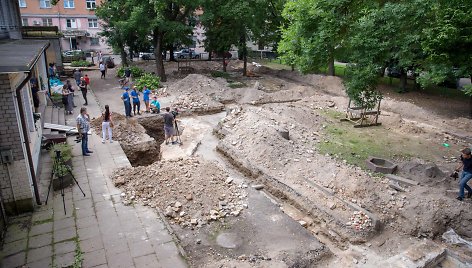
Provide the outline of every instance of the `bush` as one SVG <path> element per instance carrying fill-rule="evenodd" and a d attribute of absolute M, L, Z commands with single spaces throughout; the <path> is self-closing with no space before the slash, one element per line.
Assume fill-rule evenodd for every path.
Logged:
<path fill-rule="evenodd" d="M 77 61 L 72 61 L 71 66 L 74 67 L 88 67 L 92 65 L 91 62 L 84 60 L 81 60 Z"/>
<path fill-rule="evenodd" d="M 132 66 L 128 68 L 130 68 L 131 72 L 133 78 L 138 78 L 142 76 L 145 73 L 143 69 L 139 69 L 141 68 L 134 66 Z M 123 66 L 118 69 L 117 74 L 118 77 L 123 77 L 126 67 L 123 67 Z"/>
<path fill-rule="evenodd" d="M 221 77 L 227 79 L 228 79 L 232 76 L 229 73 L 225 72 L 217 71 L 213 71 L 212 73 L 211 71 L 211 76 L 216 78 Z"/>
<path fill-rule="evenodd" d="M 145 86 L 146 86 L 150 89 L 156 89 L 159 87 L 160 81 L 160 77 L 149 73 L 144 73 L 141 77 L 136 80 L 134 85 L 136 86 L 139 91 L 142 91 L 144 87 Z"/>
<path fill-rule="evenodd" d="M 52 145 L 49 150 L 49 153 L 53 161 L 56 160 L 56 155 L 55 151 L 60 151 L 61 153 L 62 158 L 63 162 L 65 162 L 69 161 L 72 157 L 72 148 L 69 144 L 65 143 L 59 143 Z"/>
<path fill-rule="evenodd" d="M 54 105 L 61 107 L 63 106 L 62 99 L 62 94 L 56 93 L 57 92 L 52 92 L 51 97 L 51 101 L 52 101 Z"/>

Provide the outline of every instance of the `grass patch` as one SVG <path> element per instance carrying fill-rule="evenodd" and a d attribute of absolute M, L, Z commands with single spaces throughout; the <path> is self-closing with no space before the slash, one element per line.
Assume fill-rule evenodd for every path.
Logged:
<path fill-rule="evenodd" d="M 234 89 L 235 88 L 242 88 L 248 86 L 245 83 L 236 81 L 228 81 L 229 84 L 228 85 L 229 87 Z"/>
<path fill-rule="evenodd" d="M 217 77 L 221 77 L 227 79 L 228 79 L 232 76 L 229 73 L 220 71 L 212 71 L 211 74 L 211 76 L 217 78 Z"/>
<path fill-rule="evenodd" d="M 369 156 L 385 157 L 391 159 L 409 157 L 411 156 L 402 151 L 396 151 L 392 144 L 380 138 L 372 129 L 377 127 L 365 128 L 361 130 L 353 128 L 352 125 L 345 124 L 347 126 L 335 125 L 330 125 L 326 127 L 324 131 L 327 136 L 325 140 L 318 144 L 318 149 L 321 154 L 329 154 L 346 161 L 349 164 L 358 166 L 363 168 L 367 168 L 365 161 Z"/>
<path fill-rule="evenodd" d="M 42 220 L 36 221 L 33 222 L 32 225 L 38 225 L 50 222 L 53 222 L 53 217 L 50 217 L 52 218 Z"/>

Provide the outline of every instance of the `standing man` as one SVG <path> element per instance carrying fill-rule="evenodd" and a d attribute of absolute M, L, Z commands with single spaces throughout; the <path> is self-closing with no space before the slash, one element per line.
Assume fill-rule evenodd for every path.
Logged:
<path fill-rule="evenodd" d="M 131 71 L 129 67 L 126 67 L 124 74 L 125 74 L 125 77 L 128 83 L 131 82 Z"/>
<path fill-rule="evenodd" d="M 464 187 L 468 192 L 467 197 L 470 198 L 472 197 L 472 189 L 471 187 L 467 185 L 468 181 L 472 179 L 472 161 L 471 150 L 470 148 L 466 148 L 461 151 L 461 153 L 462 153 L 460 158 L 461 162 L 457 168 L 455 169 L 458 173 L 462 167 L 462 171 L 463 169 L 459 182 L 459 195 L 456 200 L 462 201 L 464 197 Z"/>
<path fill-rule="evenodd" d="M 171 144 L 175 144 L 174 137 L 174 120 L 175 120 L 174 116 L 170 111 L 170 107 L 167 107 L 165 108 L 166 112 L 167 113 L 163 114 L 164 122 L 165 140 L 165 144 L 168 145 L 170 140 L 173 143 Z"/>
<path fill-rule="evenodd" d="M 86 106 L 88 105 L 87 96 L 87 83 L 85 81 L 84 77 L 81 77 L 80 79 L 80 83 L 79 87 L 82 93 L 82 95 L 85 101 L 84 105 Z"/>
<path fill-rule="evenodd" d="M 143 91 L 143 100 L 145 104 L 146 108 L 146 113 L 150 113 L 150 96 L 151 92 L 147 86 L 144 86 Z"/>
<path fill-rule="evenodd" d="M 90 116 L 88 115 L 86 107 L 82 107 L 80 110 L 80 113 L 76 120 L 78 133 L 79 133 L 79 138 L 81 138 L 82 146 L 82 155 L 84 156 L 88 156 L 93 152 L 88 149 L 88 132 L 90 129 Z"/>
<path fill-rule="evenodd" d="M 90 79 L 86 73 L 84 76 L 84 79 L 87 85 L 88 88 L 90 84 Z"/>
<path fill-rule="evenodd" d="M 81 85 L 80 84 L 80 79 L 82 76 L 81 71 L 79 69 L 75 69 L 74 74 L 73 72 L 73 76 L 76 82 L 77 86 Z"/>
<path fill-rule="evenodd" d="M 101 51 L 98 51 L 98 57 L 97 55 L 98 62 L 102 62 L 103 55 L 102 55 Z"/>
<path fill-rule="evenodd" d="M 122 99 L 124 104 L 125 112 L 126 117 L 132 117 L 131 112 L 131 107 L 129 91 L 129 87 L 124 87 L 125 92 L 121 95 L 121 99 Z"/>
<path fill-rule="evenodd" d="M 139 97 L 140 93 L 137 90 L 136 86 L 133 86 L 133 88 L 131 92 L 131 96 L 133 100 L 133 112 L 135 116 L 136 114 L 136 107 L 137 109 L 137 114 L 140 115 L 141 115 L 140 110 L 140 101 Z"/>
<path fill-rule="evenodd" d="M 100 61 L 99 67 L 101 74 L 101 79 L 105 79 L 106 72 L 106 68 L 104 63 L 102 62 L 104 61 Z"/>

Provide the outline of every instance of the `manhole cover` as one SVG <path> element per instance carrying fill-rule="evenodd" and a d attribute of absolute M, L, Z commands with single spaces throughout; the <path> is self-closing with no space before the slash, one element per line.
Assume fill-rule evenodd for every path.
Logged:
<path fill-rule="evenodd" d="M 219 246 L 226 248 L 235 248 L 239 247 L 242 243 L 242 240 L 237 234 L 233 233 L 222 233 L 217 236 L 216 241 Z"/>

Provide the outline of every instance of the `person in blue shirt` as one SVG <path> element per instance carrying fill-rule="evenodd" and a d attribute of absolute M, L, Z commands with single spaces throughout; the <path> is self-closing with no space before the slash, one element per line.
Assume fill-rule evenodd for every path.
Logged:
<path fill-rule="evenodd" d="M 124 87 L 124 92 L 121 96 L 121 98 L 123 101 L 125 109 L 125 113 L 126 117 L 132 117 L 131 112 L 131 105 L 129 91 L 129 87 Z"/>
<path fill-rule="evenodd" d="M 134 86 L 131 92 L 131 96 L 133 101 L 133 112 L 135 116 L 136 114 L 136 107 L 137 109 L 137 114 L 140 115 L 141 115 L 140 110 L 140 102 L 139 97 L 140 93 L 137 90 L 136 86 Z"/>
<path fill-rule="evenodd" d="M 152 114 L 153 113 L 160 113 L 160 104 L 158 100 L 157 101 L 157 96 L 154 95 L 150 105 L 151 105 Z"/>
<path fill-rule="evenodd" d="M 472 188 L 467 185 L 468 181 L 472 179 L 472 152 L 470 148 L 466 148 L 461 151 L 461 154 L 462 152 L 460 159 L 461 163 L 459 165 L 456 169 L 456 172 L 459 172 L 461 168 L 462 169 L 462 173 L 460 177 L 459 188 L 459 195 L 456 200 L 463 201 L 464 197 L 464 188 L 467 189 L 468 193 L 467 197 L 472 199 Z"/>
<path fill-rule="evenodd" d="M 144 112 L 149 113 L 150 111 L 150 96 L 149 98 L 151 91 L 145 86 L 144 85 L 143 94 L 143 100 L 145 104 L 146 107 L 146 111 Z"/>

